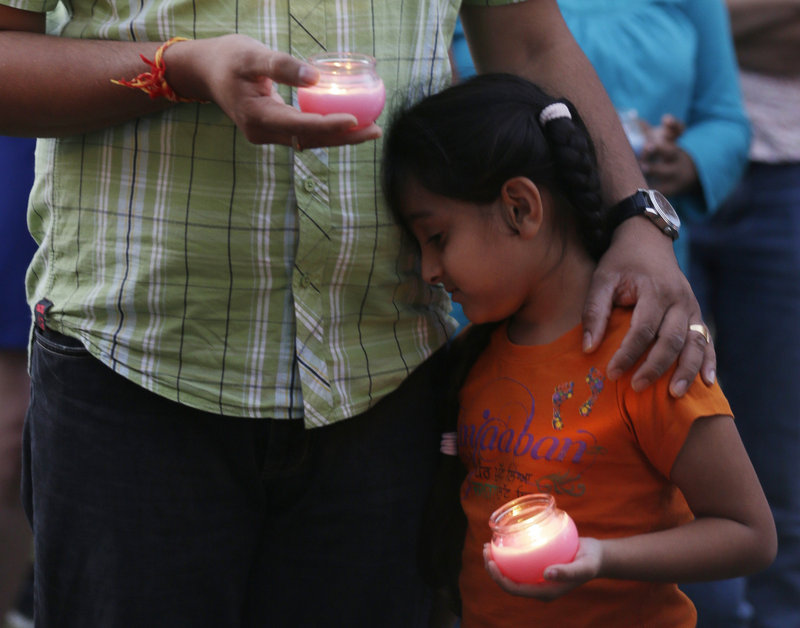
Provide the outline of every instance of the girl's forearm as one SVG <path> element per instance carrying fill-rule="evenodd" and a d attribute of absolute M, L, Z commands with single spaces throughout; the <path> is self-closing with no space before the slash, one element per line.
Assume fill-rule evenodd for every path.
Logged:
<path fill-rule="evenodd" d="M 700 518 L 677 528 L 625 538 L 600 540 L 602 551 L 600 571 L 597 577 L 650 581 L 685 582 L 725 579 L 750 574 L 766 568 L 773 560 L 777 549 L 773 534 L 730 519 L 714 518 Z"/>

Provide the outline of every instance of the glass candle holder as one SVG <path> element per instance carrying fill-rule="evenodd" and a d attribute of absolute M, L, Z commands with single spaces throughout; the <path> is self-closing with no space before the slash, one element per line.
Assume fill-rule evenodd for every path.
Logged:
<path fill-rule="evenodd" d="M 548 494 L 530 494 L 512 500 L 495 511 L 488 520 L 492 531 L 491 554 L 501 573 L 517 583 L 544 583 L 543 572 L 548 565 L 568 563 L 574 559 L 578 549 L 578 533 L 574 523 L 567 513 L 557 508 L 553 496 Z"/>
<path fill-rule="evenodd" d="M 313 86 L 298 88 L 297 93 L 299 107 L 302 111 L 321 114 L 346 113 L 354 115 L 358 121 L 357 128 L 362 128 L 371 124 L 378 118 L 385 104 L 385 87 L 376 70 L 377 62 L 373 57 L 359 53 L 339 52 L 314 55 L 308 61 L 319 70 L 320 76 L 319 81 Z"/>

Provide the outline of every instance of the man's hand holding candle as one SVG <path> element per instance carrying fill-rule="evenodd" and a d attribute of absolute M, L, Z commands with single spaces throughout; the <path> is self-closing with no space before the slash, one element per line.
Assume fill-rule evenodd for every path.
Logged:
<path fill-rule="evenodd" d="M 359 128 L 355 115 L 343 113 L 324 115 L 302 112 L 284 101 L 276 83 L 298 87 L 315 85 L 319 79 L 319 71 L 310 64 L 282 52 L 271 50 L 255 40 L 244 35 L 228 35 L 220 37 L 193 41 L 184 41 L 171 47 L 165 53 L 167 81 L 180 96 L 214 102 L 230 117 L 249 141 L 257 144 L 276 143 L 290 146 L 299 144 L 304 148 L 355 144 L 379 138 L 383 132 L 375 123 Z"/>

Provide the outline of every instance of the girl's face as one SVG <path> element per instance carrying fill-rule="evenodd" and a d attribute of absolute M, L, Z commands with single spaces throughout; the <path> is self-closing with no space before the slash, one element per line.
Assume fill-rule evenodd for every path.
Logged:
<path fill-rule="evenodd" d="M 524 246 L 519 236 L 503 217 L 498 201 L 487 206 L 447 198 L 430 192 L 413 180 L 406 191 L 403 207 L 403 214 L 407 225 L 420 245 L 422 278 L 432 284 L 442 284 L 451 294 L 453 301 L 460 303 L 468 319 L 475 323 L 503 320 L 520 310 L 529 295 L 532 278 L 525 271 L 532 263 L 530 246 Z"/>

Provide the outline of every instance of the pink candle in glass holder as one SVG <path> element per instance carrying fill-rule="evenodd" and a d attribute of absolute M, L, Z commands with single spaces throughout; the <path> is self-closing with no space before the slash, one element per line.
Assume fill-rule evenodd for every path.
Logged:
<path fill-rule="evenodd" d="M 505 576 L 518 583 L 544 583 L 543 572 L 548 565 L 568 563 L 574 559 L 578 549 L 578 533 L 574 523 L 567 513 L 557 508 L 553 496 L 548 494 L 532 494 L 520 497 L 507 503 L 492 514 L 489 521 L 493 534 L 491 545 L 491 555 L 500 570 Z"/>
<path fill-rule="evenodd" d="M 371 124 L 378 118 L 385 104 L 385 87 L 376 70 L 376 61 L 372 56 L 356 53 L 343 52 L 339 53 L 325 53 L 312 56 L 308 61 L 320 71 L 319 81 L 313 86 L 298 88 L 297 93 L 299 107 L 304 112 L 324 114 L 339 113 L 348 113 L 354 115 L 358 121 L 357 128 L 362 128 Z"/>

